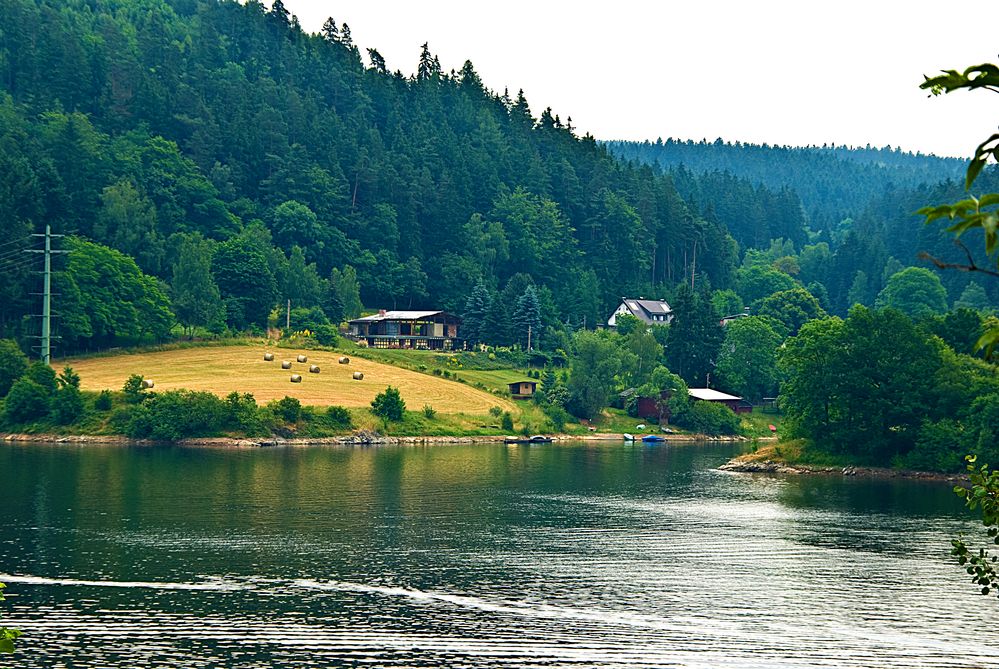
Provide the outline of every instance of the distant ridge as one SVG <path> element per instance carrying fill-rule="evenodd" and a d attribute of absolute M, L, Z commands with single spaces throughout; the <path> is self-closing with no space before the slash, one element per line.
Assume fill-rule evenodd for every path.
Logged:
<path fill-rule="evenodd" d="M 961 177 L 967 164 L 964 159 L 908 152 L 892 147 L 855 147 L 831 145 L 798 147 L 725 141 L 718 139 L 712 142 L 661 138 L 654 141 L 639 142 L 615 140 L 603 142 L 613 154 L 625 160 L 656 166 L 668 173 L 686 169 L 696 175 L 712 172 L 725 172 L 772 189 L 791 188 L 798 194 L 809 217 L 812 229 L 828 229 L 843 219 L 859 215 L 873 199 L 892 189 L 910 189 L 924 184 L 931 185 Z M 692 195 L 680 189 L 685 198 Z"/>

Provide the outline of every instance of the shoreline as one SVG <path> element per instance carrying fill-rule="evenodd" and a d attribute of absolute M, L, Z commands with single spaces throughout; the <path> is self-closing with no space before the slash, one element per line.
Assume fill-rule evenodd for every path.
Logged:
<path fill-rule="evenodd" d="M 823 466 L 794 463 L 757 457 L 756 453 L 739 456 L 718 467 L 718 471 L 752 474 L 762 474 L 819 475 L 877 479 L 902 479 L 957 483 L 967 481 L 967 475 L 962 473 L 950 473 L 862 466 Z"/>
<path fill-rule="evenodd" d="M 253 448 L 331 446 L 461 444 L 482 443 L 502 443 L 513 435 L 494 435 L 460 436 L 436 435 L 394 436 L 362 431 L 354 434 L 329 437 L 304 437 L 300 438 L 264 437 L 218 437 L 188 438 L 175 441 L 162 441 L 130 438 L 122 435 L 72 435 L 52 434 L 0 433 L 0 443 L 49 443 L 79 445 L 120 446 L 172 446 L 210 448 Z M 733 443 L 750 441 L 746 436 L 668 435 L 663 435 L 666 443 L 714 442 Z M 580 435 L 551 435 L 554 442 L 624 442 L 623 434 L 606 433 L 592 434 Z"/>

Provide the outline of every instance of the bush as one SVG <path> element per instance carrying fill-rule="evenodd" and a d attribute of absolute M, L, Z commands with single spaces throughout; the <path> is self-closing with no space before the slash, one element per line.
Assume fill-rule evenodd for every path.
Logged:
<path fill-rule="evenodd" d="M 224 419 L 226 427 L 233 430 L 241 431 L 247 434 L 256 434 L 262 430 L 262 423 L 257 404 L 253 395 L 249 393 L 241 394 L 233 391 L 224 399 Z"/>
<path fill-rule="evenodd" d="M 435 418 L 437 413 L 435 409 L 430 405 L 424 405 L 422 411 L 425 417 L 431 420 Z"/>
<path fill-rule="evenodd" d="M 296 332 L 307 330 L 316 333 L 321 326 L 329 326 L 330 322 L 324 311 L 320 307 L 314 306 L 309 308 L 299 307 L 291 309 L 290 314 L 290 323 L 292 332 Z M 337 330 L 333 328 L 334 332 Z"/>
<path fill-rule="evenodd" d="M 122 391 L 126 402 L 133 404 L 138 404 L 145 398 L 145 389 L 142 384 L 143 380 L 142 376 L 138 374 L 131 374 L 128 378 L 123 386 Z"/>
<path fill-rule="evenodd" d="M 287 396 L 279 400 L 273 401 L 267 405 L 274 413 L 278 417 L 286 422 L 293 423 L 298 421 L 302 414 L 302 406 L 298 399 Z"/>
<path fill-rule="evenodd" d="M 212 393 L 180 390 L 151 394 L 143 404 L 133 408 L 131 417 L 126 432 L 130 437 L 149 438 L 160 440 L 175 440 L 188 437 L 210 436 L 218 433 L 224 425 L 226 414 L 225 403 Z"/>
<path fill-rule="evenodd" d="M 56 373 L 50 366 L 40 362 L 35 362 L 29 365 L 24 377 L 33 381 L 43 387 L 49 395 L 53 394 L 57 388 L 57 377 Z"/>
<path fill-rule="evenodd" d="M 112 393 L 106 389 L 100 392 L 94 401 L 94 409 L 98 411 L 109 411 L 112 407 Z"/>
<path fill-rule="evenodd" d="M 544 408 L 544 412 L 551 422 L 553 427 L 556 432 L 560 432 L 564 431 L 565 426 L 569 419 L 569 414 L 565 409 L 559 406 L 549 405 Z"/>
<path fill-rule="evenodd" d="M 398 389 L 388 385 L 385 391 L 377 395 L 371 404 L 373 414 L 383 420 L 386 424 L 390 421 L 398 421 L 402 419 L 405 411 L 405 403 L 401 397 Z"/>
<path fill-rule="evenodd" d="M 489 410 L 489 414 L 494 417 L 498 418 L 502 415 L 503 411 L 500 406 L 492 406 Z"/>
<path fill-rule="evenodd" d="M 7 421 L 13 423 L 25 423 L 46 416 L 49 411 L 49 405 L 50 395 L 49 391 L 38 383 L 24 376 L 13 383 L 6 397 L 4 404 L 4 416 Z"/>
<path fill-rule="evenodd" d="M 312 331 L 315 338 L 318 343 L 323 346 L 332 347 L 337 345 L 340 339 L 339 332 L 336 326 L 327 324 L 325 325 L 317 325 Z"/>
<path fill-rule="evenodd" d="M 333 429 L 342 430 L 352 429 L 353 425 L 352 416 L 347 408 L 340 406 L 334 405 L 327 408 L 323 419 L 325 424 Z"/>
<path fill-rule="evenodd" d="M 509 412 L 503 412 L 501 418 L 501 429 L 508 431 L 512 431 L 514 427 L 512 416 Z"/>
<path fill-rule="evenodd" d="M 60 425 L 68 425 L 76 421 L 84 413 L 84 405 L 81 391 L 75 385 L 67 385 L 58 390 L 53 397 L 51 403 L 51 411 L 53 420 Z"/>
<path fill-rule="evenodd" d="M 5 396 L 10 390 L 14 382 L 25 374 L 28 368 L 29 362 L 27 357 L 21 350 L 15 341 L 10 339 L 1 339 L 0 344 L 0 397 Z"/>
<path fill-rule="evenodd" d="M 703 401 L 695 401 L 675 420 L 676 424 L 692 431 L 709 435 L 726 435 L 737 434 L 739 427 L 739 418 L 733 411 L 721 404 Z"/>

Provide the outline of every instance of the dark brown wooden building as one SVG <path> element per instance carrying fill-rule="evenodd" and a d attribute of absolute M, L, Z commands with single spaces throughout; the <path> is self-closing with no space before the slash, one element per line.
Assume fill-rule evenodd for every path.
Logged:
<path fill-rule="evenodd" d="M 460 317 L 441 311 L 389 311 L 383 310 L 378 313 L 349 321 L 347 336 L 359 342 L 364 341 L 369 346 L 375 348 L 400 348 L 442 350 L 450 350 L 461 348 L 462 342 L 459 337 Z"/>

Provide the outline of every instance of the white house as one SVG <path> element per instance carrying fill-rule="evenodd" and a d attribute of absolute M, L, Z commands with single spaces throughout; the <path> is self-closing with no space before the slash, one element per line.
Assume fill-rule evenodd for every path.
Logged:
<path fill-rule="evenodd" d="M 622 314 L 630 314 L 649 325 L 666 325 L 672 320 L 672 309 L 667 302 L 660 300 L 654 300 L 622 298 L 622 302 L 606 322 L 609 327 L 616 327 L 617 317 Z"/>

